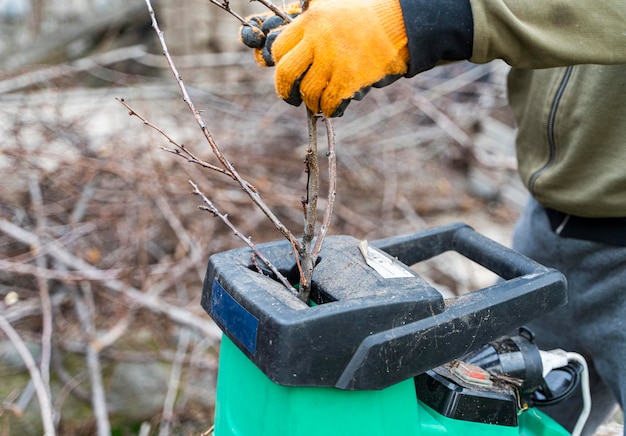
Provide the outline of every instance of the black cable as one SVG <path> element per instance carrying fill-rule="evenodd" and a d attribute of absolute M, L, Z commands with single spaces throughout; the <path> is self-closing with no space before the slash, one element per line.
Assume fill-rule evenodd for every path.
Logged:
<path fill-rule="evenodd" d="M 531 397 L 532 405 L 541 407 L 553 405 L 559 403 L 572 396 L 580 383 L 581 379 L 582 366 L 576 362 L 570 362 L 565 367 L 559 368 L 552 371 L 559 371 L 566 372 L 571 377 L 565 389 L 558 389 L 562 392 L 553 392 L 548 385 L 546 386 L 548 393 L 543 387 L 534 392 Z"/>

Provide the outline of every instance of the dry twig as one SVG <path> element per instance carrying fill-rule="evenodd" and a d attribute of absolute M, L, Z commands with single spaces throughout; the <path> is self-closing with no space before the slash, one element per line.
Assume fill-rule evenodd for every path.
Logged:
<path fill-rule="evenodd" d="M 187 148 L 184 144 L 180 144 L 176 141 L 164 131 L 149 121 L 144 117 L 136 112 L 125 100 L 124 98 L 116 98 L 115 99 L 127 108 L 130 116 L 134 116 L 138 118 L 147 126 L 153 129 L 167 139 L 170 143 L 176 147 L 173 149 L 165 147 L 159 147 L 163 150 L 178 156 L 185 158 L 188 162 L 193 163 L 208 169 L 219 172 L 228 176 L 235 180 L 234 176 L 223 168 L 217 166 L 209 163 L 198 158 L 192 153 Z M 249 185 L 250 189 L 255 189 L 253 186 Z"/>
<path fill-rule="evenodd" d="M 328 178 L 329 184 L 327 202 L 321 225 L 319 234 L 312 252 L 312 256 L 315 263 L 321 250 L 323 241 L 328 231 L 331 222 L 336 194 L 337 171 L 336 164 L 335 137 L 334 130 L 331 122 L 328 118 L 324 118 L 327 134 L 328 152 L 327 150 L 328 164 Z"/>
<path fill-rule="evenodd" d="M 41 341 L 42 349 L 40 365 L 41 377 L 48 395 L 51 399 L 50 386 L 50 366 L 52 342 L 52 308 L 48 283 L 48 280 L 39 275 L 36 276 L 40 292 L 40 297 L 42 308 L 42 332 Z M 45 217 L 43 211 L 43 201 L 40 187 L 38 182 L 33 176 L 29 180 L 29 188 L 34 209 L 36 214 L 37 230 L 40 240 L 43 236 L 43 231 L 46 226 Z M 36 264 L 38 268 L 45 268 L 45 257 L 41 255 L 36 258 Z M 39 249 L 39 244 L 32 246 L 36 253 Z"/>
<path fill-rule="evenodd" d="M 157 34 L 165 57 L 175 78 L 183 97 L 183 99 L 192 113 L 204 136 L 210 146 L 213 153 L 217 158 L 223 167 L 240 185 L 243 190 L 258 207 L 291 244 L 300 249 L 300 243 L 295 237 L 267 206 L 262 200 L 257 191 L 250 188 L 251 185 L 247 183 L 235 169 L 231 162 L 225 157 L 217 145 L 200 114 L 190 98 L 185 85 L 172 59 L 166 44 L 163 31 L 159 27 L 153 7 L 150 0 L 145 0 L 151 17 L 152 26 Z"/>
<path fill-rule="evenodd" d="M 6 319 L 0 313 L 0 328 L 9 339 L 16 349 L 24 362 L 28 370 L 36 392 L 39 402 L 41 415 L 45 433 L 45 436 L 54 436 L 56 433 L 54 422 L 54 414 L 50 395 L 47 387 L 43 379 L 41 374 L 37 369 L 36 362 L 20 336 Z"/>
<path fill-rule="evenodd" d="M 167 436 L 171 433 L 171 429 L 174 418 L 174 409 L 181 379 L 184 361 L 187 354 L 187 350 L 191 341 L 191 333 L 189 329 L 185 328 L 179 328 L 178 341 L 177 347 L 171 371 L 167 390 L 163 406 L 163 412 L 159 432 L 159 436 Z M 186 289 L 181 285 L 179 285 L 179 293 L 186 294 Z"/>
<path fill-rule="evenodd" d="M 315 235 L 315 226 L 317 222 L 317 207 L 319 191 L 319 165 L 317 153 L 317 117 L 307 108 L 307 114 L 309 138 L 309 144 L 307 148 L 305 161 L 307 176 L 307 193 L 303 201 L 305 221 L 302 243 L 302 250 L 300 254 L 302 266 L 302 274 L 299 292 L 299 298 L 304 301 L 308 301 L 311 289 L 313 272 L 315 262 L 312 251 L 312 242 Z"/>
<path fill-rule="evenodd" d="M 87 368 L 88 368 L 91 390 L 91 403 L 93 408 L 97 426 L 97 432 L 98 436 L 106 436 L 110 434 L 111 428 L 108 416 L 108 411 L 99 356 L 100 346 L 96 339 L 96 329 L 94 319 L 95 305 L 91 288 L 90 283 L 84 283 L 80 288 L 82 292 L 77 289 L 70 293 L 74 301 L 74 308 L 82 327 L 84 333 Z"/>
<path fill-rule="evenodd" d="M 209 212 L 218 218 L 233 231 L 234 235 L 236 236 L 246 243 L 253 251 L 256 256 L 271 269 L 281 283 L 296 295 L 298 295 L 298 293 L 289 282 L 264 255 L 251 240 L 251 238 L 246 236 L 239 231 L 229 219 L 227 215 L 220 212 L 206 195 L 201 192 L 198 187 L 193 181 L 188 181 L 193 188 L 193 193 L 201 198 L 205 204 L 205 206 L 201 206 L 200 208 Z"/>

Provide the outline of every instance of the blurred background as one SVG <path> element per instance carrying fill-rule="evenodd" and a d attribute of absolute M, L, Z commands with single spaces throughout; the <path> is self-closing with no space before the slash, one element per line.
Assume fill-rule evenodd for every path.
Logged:
<path fill-rule="evenodd" d="M 279 239 L 280 235 L 231 180 L 159 148 L 175 146 L 128 111 L 116 98 L 123 99 L 132 109 L 207 162 L 217 163 L 186 104 L 163 56 L 144 0 L 0 0 L 0 328 L 0 435 L 42 435 L 38 377 L 50 397 L 57 433 L 71 435 L 109 434 L 204 434 L 212 426 L 220 332 L 199 305 L 205 266 L 210 254 L 243 245 L 219 220 L 198 208 L 202 201 L 191 193 L 190 179 L 255 243 Z M 353 103 L 345 116 L 335 121 L 338 166 L 337 199 L 330 233 L 372 240 L 462 220 L 492 238 L 508 246 L 514 222 L 527 197 L 516 175 L 513 144 L 514 130 L 505 95 L 506 65 L 497 62 L 487 65 L 451 64 L 370 93 L 363 101 Z M 307 142 L 306 113 L 275 98 L 271 69 L 257 68 L 250 53 L 237 42 L 238 21 L 206 0 L 161 0 L 152 2 L 171 54 L 193 101 L 221 150 L 260 192 L 264 200 L 297 236 L 302 232 L 301 198 L 305 192 L 304 153 Z M 415 267 L 448 296 L 487 286 L 494 277 L 459 257 L 445 255 Z M 230 6 L 242 16 L 264 9 L 256 2 L 231 0 Z M 620 424 L 614 421 L 599 434 L 621 434 Z M 324 166 L 324 131 L 320 125 L 321 160 Z M 322 168 L 322 198 L 328 182 Z"/>

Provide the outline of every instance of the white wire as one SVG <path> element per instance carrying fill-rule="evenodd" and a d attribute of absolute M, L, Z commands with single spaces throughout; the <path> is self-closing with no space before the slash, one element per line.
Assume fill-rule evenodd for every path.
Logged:
<path fill-rule="evenodd" d="M 582 375 L 581 386 L 583 401 L 583 409 L 576 424 L 572 433 L 572 436 L 580 436 L 589 416 L 591 408 L 591 398 L 589 380 L 589 372 L 586 360 L 578 353 L 569 352 L 566 354 L 569 361 L 575 361 L 582 365 L 583 369 Z"/>

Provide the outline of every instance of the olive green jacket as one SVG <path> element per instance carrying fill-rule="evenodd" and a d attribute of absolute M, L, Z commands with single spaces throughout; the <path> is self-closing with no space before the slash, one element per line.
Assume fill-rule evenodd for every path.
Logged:
<path fill-rule="evenodd" d="M 509 77 L 509 97 L 518 125 L 517 151 L 520 175 L 533 196 L 545 206 L 575 215 L 589 217 L 626 217 L 626 0 L 470 0 L 474 23 L 472 62 L 482 63 L 501 58 L 513 67 Z"/>

